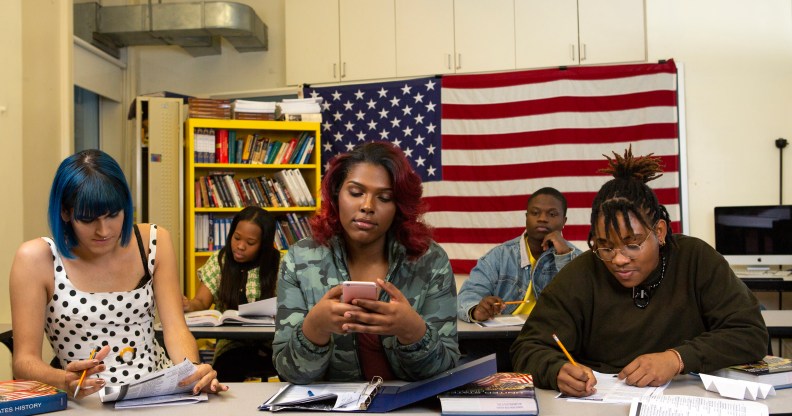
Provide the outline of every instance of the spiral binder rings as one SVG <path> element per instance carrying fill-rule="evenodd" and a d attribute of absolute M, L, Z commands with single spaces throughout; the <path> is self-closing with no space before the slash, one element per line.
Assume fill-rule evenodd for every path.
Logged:
<path fill-rule="evenodd" d="M 397 409 L 455 388 L 497 372 L 495 354 L 491 355 L 475 360 L 446 371 L 428 379 L 400 385 L 384 385 L 381 377 L 375 377 L 371 382 L 331 383 L 317 383 L 306 385 L 290 384 L 284 387 L 258 408 L 271 411 L 288 410 L 338 411 L 382 413 Z"/>

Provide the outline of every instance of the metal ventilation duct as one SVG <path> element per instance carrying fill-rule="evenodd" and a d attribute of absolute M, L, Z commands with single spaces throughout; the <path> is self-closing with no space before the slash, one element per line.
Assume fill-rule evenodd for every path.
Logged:
<path fill-rule="evenodd" d="M 220 37 L 224 37 L 230 43 L 240 52 L 266 51 L 268 47 L 267 27 L 250 6 L 231 2 L 197 2 L 189 3 L 157 4 L 103 7 L 95 3 L 74 4 L 75 34 L 79 37 L 88 37 L 88 41 L 115 47 L 150 45 L 179 45 L 194 57 L 220 54 Z"/>

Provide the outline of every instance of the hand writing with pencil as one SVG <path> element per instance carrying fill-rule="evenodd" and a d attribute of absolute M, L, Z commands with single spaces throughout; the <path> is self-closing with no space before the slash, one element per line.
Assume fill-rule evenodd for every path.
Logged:
<path fill-rule="evenodd" d="M 110 352 L 110 346 L 105 346 L 98 350 L 92 350 L 90 358 L 69 362 L 65 370 L 67 372 L 66 381 L 72 396 L 77 400 L 97 392 L 105 385 L 105 380 L 100 378 L 93 378 L 92 375 L 105 371 L 106 367 L 103 361 Z"/>
<path fill-rule="evenodd" d="M 557 376 L 557 380 L 558 390 L 567 395 L 575 397 L 585 397 L 596 393 L 596 388 L 597 380 L 590 368 L 576 362 L 556 334 L 552 334 L 552 337 L 558 345 L 569 361 L 562 366 Z"/>

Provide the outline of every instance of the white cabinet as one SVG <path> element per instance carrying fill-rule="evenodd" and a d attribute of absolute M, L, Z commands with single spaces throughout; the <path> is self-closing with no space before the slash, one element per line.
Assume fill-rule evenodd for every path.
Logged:
<path fill-rule="evenodd" d="M 394 0 L 340 0 L 340 13 L 341 81 L 381 78 L 393 78 L 396 74 L 395 21 Z"/>
<path fill-rule="evenodd" d="M 396 46 L 396 73 L 398 77 L 419 76 L 450 73 L 454 73 L 454 0 L 395 0 Z"/>
<path fill-rule="evenodd" d="M 514 0 L 454 0 L 455 66 L 456 73 L 463 73 L 515 69 L 515 35 Z"/>
<path fill-rule="evenodd" d="M 646 54 L 644 18 L 644 0 L 578 0 L 580 59 L 580 64 L 595 64 L 621 62 L 646 61 Z"/>
<path fill-rule="evenodd" d="M 517 68 L 531 68 L 564 65 L 593 64 L 644 61 L 646 55 L 644 21 L 644 0 L 515 0 L 515 20 L 516 64 Z"/>
<path fill-rule="evenodd" d="M 285 4 L 285 28 L 287 85 L 294 85 L 302 83 L 322 83 L 379 78 L 387 78 L 396 76 L 394 0 L 287 0 Z"/>

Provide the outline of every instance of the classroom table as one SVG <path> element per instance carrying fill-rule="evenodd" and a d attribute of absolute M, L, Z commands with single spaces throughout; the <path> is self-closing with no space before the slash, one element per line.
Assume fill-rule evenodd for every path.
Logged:
<path fill-rule="evenodd" d="M 219 395 L 210 395 L 209 402 L 174 407 L 170 406 L 122 410 L 123 414 L 142 414 L 156 416 L 170 416 L 174 414 L 183 414 L 188 412 L 193 416 L 212 416 L 229 414 L 242 415 L 262 415 L 257 408 L 286 383 L 229 383 L 230 390 Z M 599 404 L 568 402 L 562 399 L 556 399 L 557 391 L 536 389 L 540 416 L 582 415 L 593 416 L 629 415 L 629 406 L 625 404 Z M 718 398 L 718 394 L 705 391 L 699 379 L 692 376 L 678 376 L 665 391 L 666 395 L 679 394 Z M 111 404 L 101 404 L 96 396 L 91 396 L 80 401 L 70 401 L 67 410 L 59 415 L 116 414 Z M 777 395 L 761 401 L 769 406 L 771 415 L 792 415 L 792 389 L 778 390 Z M 439 399 L 430 398 L 416 404 L 391 412 L 406 415 L 440 415 Z M 291 412 L 287 415 L 318 415 L 322 412 Z"/>
<path fill-rule="evenodd" d="M 271 326 L 226 326 L 213 327 L 190 327 L 190 331 L 197 338 L 253 339 L 260 339 L 265 340 L 274 338 L 275 327 Z M 476 324 L 457 320 L 459 341 L 466 341 L 483 340 L 496 338 L 509 339 L 515 339 L 521 330 L 521 326 L 495 327 L 482 327 Z M 776 338 L 792 338 L 792 310 L 764 310 L 761 311 L 771 337 Z M 160 324 L 155 324 L 155 332 L 161 342 L 162 329 Z M 4 332 L 1 325 L 0 333 Z M 7 329 L 10 330 L 10 324 Z"/>

